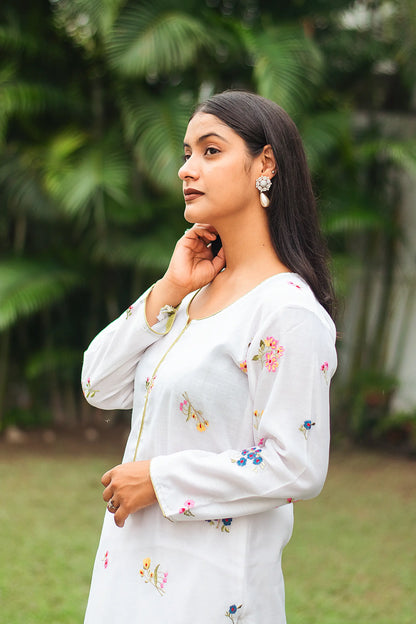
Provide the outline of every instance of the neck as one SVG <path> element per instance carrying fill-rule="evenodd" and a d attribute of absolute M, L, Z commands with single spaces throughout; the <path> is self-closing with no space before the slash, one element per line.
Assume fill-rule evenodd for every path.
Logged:
<path fill-rule="evenodd" d="M 266 217 L 263 210 L 259 218 L 239 222 L 236 228 L 235 223 L 229 224 L 218 224 L 218 231 L 221 238 L 226 260 L 226 271 L 229 277 L 240 275 L 257 275 L 262 276 L 282 272 L 289 270 L 278 258 L 271 239 Z"/>

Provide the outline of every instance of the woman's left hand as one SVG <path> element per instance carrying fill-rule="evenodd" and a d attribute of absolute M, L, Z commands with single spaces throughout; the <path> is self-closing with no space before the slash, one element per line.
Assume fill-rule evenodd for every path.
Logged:
<path fill-rule="evenodd" d="M 157 501 L 150 475 L 150 460 L 131 462 L 116 466 L 103 475 L 101 481 L 105 488 L 103 494 L 104 501 L 111 502 L 109 509 L 114 515 L 116 526 L 123 527 L 126 519 L 130 514 L 153 504 Z"/>

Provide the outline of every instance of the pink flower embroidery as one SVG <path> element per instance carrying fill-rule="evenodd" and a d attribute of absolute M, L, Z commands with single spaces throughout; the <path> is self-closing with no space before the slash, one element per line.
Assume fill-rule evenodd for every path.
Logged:
<path fill-rule="evenodd" d="M 133 309 L 133 305 L 130 305 L 126 311 L 126 319 L 128 319 L 132 314 Z"/>
<path fill-rule="evenodd" d="M 140 576 L 145 580 L 145 583 L 149 583 L 153 585 L 162 597 L 165 592 L 164 586 L 166 585 L 168 576 L 168 572 L 162 572 L 160 569 L 160 564 L 157 564 L 153 570 L 151 570 L 151 559 L 146 557 L 143 561 L 142 567 L 139 571 Z"/>
<path fill-rule="evenodd" d="M 276 349 L 277 345 L 277 342 L 275 338 L 271 337 L 267 337 L 264 341 L 264 342 L 266 346 L 271 348 L 272 349 Z"/>
<path fill-rule="evenodd" d="M 190 516 L 194 517 L 194 515 L 191 511 L 191 507 L 192 509 L 195 505 L 195 502 L 191 499 L 187 499 L 184 503 L 184 507 L 179 508 L 179 513 L 184 515 L 186 516 Z"/>
<path fill-rule="evenodd" d="M 247 374 L 247 361 L 245 360 L 241 362 L 240 361 L 239 366 L 241 371 Z"/>
<path fill-rule="evenodd" d="M 289 281 L 288 284 L 291 285 L 295 286 L 296 288 L 301 289 L 301 286 L 300 286 L 292 281 Z"/>
<path fill-rule="evenodd" d="M 91 381 L 89 377 L 85 385 L 84 394 L 85 398 L 93 398 L 98 391 L 99 393 L 99 390 L 96 390 L 91 387 Z"/>
<path fill-rule="evenodd" d="M 108 549 L 105 553 L 104 560 L 104 568 L 107 569 L 109 561 L 109 552 Z"/>
<path fill-rule="evenodd" d="M 278 366 L 278 362 L 276 358 L 273 353 L 274 352 L 267 352 L 265 356 L 265 365 L 268 371 L 270 372 L 274 372 L 276 371 Z"/>
<path fill-rule="evenodd" d="M 155 380 L 156 379 L 156 375 L 155 375 L 150 378 L 148 376 L 146 379 L 145 386 L 147 395 L 151 393 L 149 392 L 153 389 Z"/>
<path fill-rule="evenodd" d="M 321 366 L 321 370 L 324 376 L 326 382 L 328 385 L 328 373 L 329 365 L 327 361 L 325 361 Z"/>
<path fill-rule="evenodd" d="M 264 365 L 269 372 L 276 372 L 279 365 L 279 360 L 285 352 L 285 350 L 283 346 L 279 344 L 278 340 L 271 336 L 261 340 L 257 354 L 253 356 L 252 361 L 260 361 L 262 365 Z"/>
<path fill-rule="evenodd" d="M 179 408 L 186 416 L 186 422 L 191 419 L 195 421 L 197 430 L 201 432 L 205 431 L 209 425 L 209 421 L 204 418 L 201 410 L 197 410 L 192 404 L 186 392 L 183 392 L 182 396 L 184 400 L 180 403 Z"/>

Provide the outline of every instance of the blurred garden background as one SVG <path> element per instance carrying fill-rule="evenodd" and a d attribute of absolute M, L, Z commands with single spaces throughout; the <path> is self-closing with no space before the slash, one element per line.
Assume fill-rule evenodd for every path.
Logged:
<path fill-rule="evenodd" d="M 176 241 L 185 228 L 183 198 L 177 172 L 182 160 L 183 134 L 195 103 L 225 88 L 246 88 L 272 99 L 285 108 L 297 124 L 304 141 L 330 251 L 338 301 L 339 365 L 332 393 L 333 471 L 319 500 L 297 506 L 298 525 L 287 556 L 289 621 L 293 624 L 404 624 L 414 622 L 416 487 L 416 320 L 416 0 L 180 0 L 2 0 L 0 11 L 0 473 L 2 480 L 0 555 L 0 623 L 81 622 L 102 513 L 99 474 L 121 459 L 122 440 L 130 415 L 97 411 L 87 406 L 80 389 L 81 354 L 95 334 L 130 305 L 165 269 Z"/>

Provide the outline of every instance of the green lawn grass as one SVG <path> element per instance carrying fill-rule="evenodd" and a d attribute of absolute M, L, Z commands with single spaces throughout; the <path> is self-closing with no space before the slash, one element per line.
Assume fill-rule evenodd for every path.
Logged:
<path fill-rule="evenodd" d="M 317 499 L 295 504 L 295 531 L 284 555 L 288 624 L 413 624 L 416 620 L 415 582 L 416 578 L 416 462 L 381 455 L 359 453 L 345 454 L 335 453 L 332 457 L 328 480 L 323 492 Z M 92 565 L 104 511 L 99 477 L 105 470 L 118 462 L 120 456 L 105 449 L 93 453 L 85 451 L 12 449 L 1 446 L 0 454 L 0 624 L 75 624 L 83 621 Z"/>

